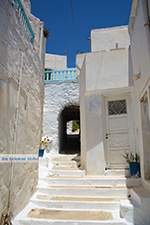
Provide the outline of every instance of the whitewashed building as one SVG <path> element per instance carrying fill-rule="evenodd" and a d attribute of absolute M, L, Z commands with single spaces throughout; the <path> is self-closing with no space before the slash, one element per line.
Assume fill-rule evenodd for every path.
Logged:
<path fill-rule="evenodd" d="M 130 69 L 129 64 L 129 47 L 130 43 L 127 26 L 123 26 L 121 27 L 117 27 L 93 30 L 91 32 L 91 48 L 92 52 L 85 54 L 77 55 L 77 68 L 79 68 L 80 92 L 81 129 L 81 163 L 88 173 L 93 175 L 104 174 L 105 170 L 118 169 L 124 169 L 128 166 L 123 157 L 125 151 L 136 153 L 136 150 L 134 124 L 135 123 L 133 115 L 133 88 L 129 86 L 129 73 Z"/>
<path fill-rule="evenodd" d="M 150 137 L 150 127 L 149 123 L 150 117 L 149 103 L 150 95 L 150 78 L 149 71 L 150 49 L 149 0 L 133 0 L 129 26 L 124 26 L 93 30 L 91 32 L 91 52 L 77 55 L 76 61 L 77 67 L 77 74 L 80 84 L 80 88 L 78 84 L 75 70 L 68 69 L 66 65 L 66 56 L 46 55 L 46 71 L 44 76 L 45 84 L 45 100 L 43 126 L 45 134 L 52 136 L 53 142 L 48 152 L 40 162 L 40 170 L 37 191 L 30 200 L 28 204 L 19 215 L 17 215 L 13 221 L 15 225 L 34 224 L 38 225 L 45 224 L 69 224 L 87 225 L 100 224 L 139 225 L 150 225 L 150 219 L 149 209 L 150 205 L 150 155 L 149 151 Z M 81 142 L 81 166 L 79 156 L 75 155 L 69 150 L 71 146 L 66 144 L 69 140 L 69 131 L 67 135 L 67 122 L 77 118 L 79 114 L 79 104 L 80 106 Z M 128 165 L 123 157 L 124 151 L 140 154 L 141 178 L 137 177 L 129 177 Z M 78 86 L 80 91 L 80 96 L 78 92 Z M 16 190 L 18 187 L 18 183 L 16 183 Z"/>
<path fill-rule="evenodd" d="M 131 45 L 129 51 L 130 59 L 129 63 L 130 63 L 131 72 L 129 76 L 130 85 L 133 85 L 134 89 L 135 102 L 134 115 L 135 120 L 136 140 L 136 145 L 137 149 L 140 153 L 141 161 L 140 159 L 141 167 L 141 171 L 142 183 L 144 187 L 150 190 L 150 130 L 150 27 L 149 20 L 150 1 L 148 0 L 141 1 L 133 0 L 132 9 L 129 24 L 129 32 Z"/>
<path fill-rule="evenodd" d="M 150 155 L 149 151 L 150 141 L 150 128 L 149 124 L 150 118 L 149 92 L 150 80 L 149 68 L 150 52 L 149 16 L 150 2 L 147 0 L 141 1 L 133 0 L 131 13 L 128 27 L 117 27 L 93 30 L 91 32 L 91 53 L 77 55 L 77 65 L 80 82 L 80 99 L 81 121 L 81 156 L 82 166 L 90 173 L 94 175 L 104 173 L 105 169 L 127 168 L 128 166 L 125 162 L 122 156 L 124 151 L 130 151 L 133 153 L 138 153 L 140 157 L 142 184 L 146 189 L 150 188 L 149 179 L 150 181 Z"/>
<path fill-rule="evenodd" d="M 76 77 L 76 68 L 67 68 L 67 57 L 62 55 L 46 54 L 45 61 L 45 67 L 47 71 L 45 74 L 45 86 L 44 84 L 45 90 L 44 110 L 43 117 L 43 126 L 44 134 L 50 136 L 53 141 L 48 148 L 47 153 L 54 154 L 65 153 L 80 152 L 79 134 L 67 134 L 67 124 L 72 121 L 76 120 L 80 120 L 79 101 L 79 83 Z"/>

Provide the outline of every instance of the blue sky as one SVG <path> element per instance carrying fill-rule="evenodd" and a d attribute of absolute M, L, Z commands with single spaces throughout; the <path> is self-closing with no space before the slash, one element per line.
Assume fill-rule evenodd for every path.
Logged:
<path fill-rule="evenodd" d="M 75 32 L 76 50 L 80 49 L 84 52 L 89 52 L 89 42 L 86 38 L 90 37 L 90 33 L 91 29 L 95 29 L 108 27 L 119 26 L 128 24 L 131 8 L 132 0 L 72 0 L 73 6 Z M 44 26 L 46 29 L 49 28 L 50 36 L 47 40 L 46 49 L 47 53 L 63 55 L 65 54 L 65 47 L 67 50 L 67 55 L 68 59 L 67 61 L 68 67 L 75 67 L 75 55 L 74 38 L 72 22 L 71 9 L 71 0 L 31 0 L 31 12 L 37 17 L 44 22 Z"/>

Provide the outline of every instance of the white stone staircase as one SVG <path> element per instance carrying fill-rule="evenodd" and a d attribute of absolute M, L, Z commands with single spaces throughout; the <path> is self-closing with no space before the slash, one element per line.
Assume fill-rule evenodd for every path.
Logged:
<path fill-rule="evenodd" d="M 128 196 L 130 191 L 130 187 L 140 185 L 140 179 L 135 179 L 125 178 L 122 171 L 107 171 L 105 175 L 97 177 L 90 177 L 86 175 L 84 170 L 78 168 L 79 162 L 79 158 L 71 155 L 63 156 L 59 156 L 51 157 L 50 162 L 46 159 L 41 159 L 39 177 L 38 190 L 31 199 L 27 207 L 13 220 L 13 225 L 54 225 L 89 225 L 104 224 L 123 225 L 127 224 L 126 220 L 120 217 L 120 200 L 127 201 Z"/>

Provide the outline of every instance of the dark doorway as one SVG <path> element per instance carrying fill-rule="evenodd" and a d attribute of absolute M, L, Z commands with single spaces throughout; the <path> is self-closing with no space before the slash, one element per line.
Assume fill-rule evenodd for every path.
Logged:
<path fill-rule="evenodd" d="M 71 154 L 80 153 L 80 115 L 79 106 L 68 106 L 70 107 L 65 107 L 62 111 L 59 117 L 59 153 L 62 154 Z"/>

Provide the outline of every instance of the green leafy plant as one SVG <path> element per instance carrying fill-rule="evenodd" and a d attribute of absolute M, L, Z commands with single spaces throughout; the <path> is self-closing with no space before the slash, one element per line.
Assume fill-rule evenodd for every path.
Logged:
<path fill-rule="evenodd" d="M 47 149 L 47 138 L 45 137 L 40 143 L 40 148 L 43 149 Z"/>
<path fill-rule="evenodd" d="M 140 159 L 139 155 L 136 153 L 134 156 L 131 151 L 130 153 L 126 152 L 125 152 L 123 155 L 123 156 L 125 159 L 127 163 L 138 163 Z"/>
<path fill-rule="evenodd" d="M 72 126 L 72 132 L 74 132 L 80 128 L 79 123 L 77 121 L 73 121 Z"/>
<path fill-rule="evenodd" d="M 40 141 L 40 146 L 39 144 L 40 149 L 47 149 L 48 145 L 46 144 L 54 142 L 53 141 L 53 139 L 52 138 L 47 136 L 43 136 L 42 139 L 41 143 Z M 44 133 L 43 129 L 42 131 L 41 129 L 41 135 L 45 134 Z"/>

